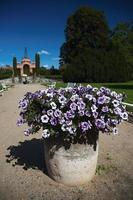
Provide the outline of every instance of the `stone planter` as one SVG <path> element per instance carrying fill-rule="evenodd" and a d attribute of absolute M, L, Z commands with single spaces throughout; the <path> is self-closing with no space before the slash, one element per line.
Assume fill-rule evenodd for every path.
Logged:
<path fill-rule="evenodd" d="M 48 139 L 44 141 L 45 162 L 49 176 L 57 182 L 67 185 L 73 186 L 74 185 L 80 185 L 84 184 L 88 182 L 92 179 L 95 174 L 96 167 L 97 163 L 98 151 L 98 141 L 99 140 L 95 141 L 95 145 L 89 144 L 78 144 L 80 143 L 72 144 L 71 143 L 70 148 L 66 149 L 65 148 L 65 147 L 60 144 L 60 141 L 50 140 L 52 139 Z"/>

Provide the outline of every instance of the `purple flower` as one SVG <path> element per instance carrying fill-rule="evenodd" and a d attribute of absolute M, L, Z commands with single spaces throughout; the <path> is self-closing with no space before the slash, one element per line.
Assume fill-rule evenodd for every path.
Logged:
<path fill-rule="evenodd" d="M 53 113 L 54 113 L 52 109 L 48 110 L 47 109 L 47 114 L 48 116 L 52 116 L 53 118 Z"/>
<path fill-rule="evenodd" d="M 23 99 L 25 100 L 20 101 L 19 103 L 19 107 L 23 109 L 24 110 L 27 108 L 28 104 L 27 100 Z"/>
<path fill-rule="evenodd" d="M 64 118 L 60 118 L 62 119 L 59 119 L 59 124 L 61 124 L 65 123 L 65 119 Z"/>
<path fill-rule="evenodd" d="M 85 108 L 85 103 L 83 101 L 79 101 L 77 102 L 78 108 L 78 110 L 84 110 Z"/>
<path fill-rule="evenodd" d="M 62 94 L 59 98 L 59 103 L 64 104 L 66 103 L 66 99 Z"/>
<path fill-rule="evenodd" d="M 54 111 L 54 116 L 57 117 L 61 117 L 61 113 L 63 113 L 58 109 Z"/>
<path fill-rule="evenodd" d="M 24 132 L 25 137 L 26 136 L 29 136 L 31 133 L 32 132 L 31 129 L 26 129 Z"/>
<path fill-rule="evenodd" d="M 70 109 L 73 111 L 75 111 L 77 106 L 77 104 L 73 102 L 73 103 L 70 104 Z"/>
<path fill-rule="evenodd" d="M 55 118 L 51 118 L 50 121 L 51 125 L 56 126 L 57 124 L 57 119 Z"/>
<path fill-rule="evenodd" d="M 42 123 L 48 123 L 49 119 L 50 118 L 46 115 L 43 115 L 41 118 Z"/>
<path fill-rule="evenodd" d="M 84 110 L 79 110 L 81 111 L 78 111 L 79 116 L 84 116 L 85 114 Z"/>
<path fill-rule="evenodd" d="M 100 119 L 96 119 L 95 124 L 98 130 L 99 129 L 104 129 L 105 127 L 105 122 L 104 121 Z"/>
<path fill-rule="evenodd" d="M 115 108 L 114 109 L 114 113 L 118 115 L 121 115 L 121 108 L 117 107 Z"/>
<path fill-rule="evenodd" d="M 96 112 L 93 112 L 93 117 L 96 118 L 98 117 L 98 112 L 94 111 Z"/>
<path fill-rule="evenodd" d="M 91 113 L 87 110 L 86 109 L 85 114 L 88 118 L 89 117 L 91 116 Z"/>
<path fill-rule="evenodd" d="M 80 126 L 83 132 L 88 131 L 86 130 L 91 129 L 91 124 L 88 120 L 88 122 L 81 122 Z"/>
<path fill-rule="evenodd" d="M 66 125 L 70 126 L 71 124 L 72 126 L 72 121 L 70 120 L 66 120 Z"/>
<path fill-rule="evenodd" d="M 97 103 L 101 105 L 105 103 L 106 99 L 105 96 L 100 96 L 102 97 L 98 97 Z"/>
<path fill-rule="evenodd" d="M 22 118 L 21 118 L 17 120 L 17 126 L 20 126 L 24 123 Z"/>
<path fill-rule="evenodd" d="M 70 109 L 69 111 L 67 111 L 64 115 L 66 119 L 70 119 L 74 118 L 75 114 L 74 116 L 74 111 L 73 113 Z"/>
<path fill-rule="evenodd" d="M 105 107 L 102 107 L 102 112 L 106 112 L 105 113 L 109 111 L 108 107 L 107 106 L 103 106 Z"/>

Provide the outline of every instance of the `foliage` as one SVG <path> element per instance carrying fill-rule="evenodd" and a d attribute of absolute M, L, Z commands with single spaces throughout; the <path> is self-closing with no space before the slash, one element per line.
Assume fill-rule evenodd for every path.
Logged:
<path fill-rule="evenodd" d="M 17 76 L 18 72 L 17 74 L 17 58 L 15 57 L 13 57 L 13 68 L 14 76 Z"/>
<path fill-rule="evenodd" d="M 62 89 L 56 90 L 58 89 L 51 88 L 33 93 L 28 92 L 25 96 L 23 100 L 20 101 L 19 105 L 20 109 L 21 107 L 20 118 L 17 123 L 19 126 L 23 123 L 27 123 L 30 128 L 25 131 L 25 134 L 28 135 L 32 133 L 36 133 L 41 128 L 43 132 L 42 135 L 44 138 L 55 137 L 63 137 L 65 141 L 74 142 L 85 142 L 89 140 L 91 135 L 97 136 L 98 132 L 101 131 L 109 134 L 111 131 L 113 134 L 117 134 L 117 130 L 116 125 L 120 123 L 124 120 L 127 120 L 128 116 L 125 109 L 125 106 L 122 105 L 123 95 L 115 92 L 111 92 L 109 89 L 102 87 L 99 89 L 88 85 L 87 87 L 81 86 L 76 87 L 72 88 Z"/>
<path fill-rule="evenodd" d="M 118 47 L 122 54 L 125 58 L 127 60 L 128 68 L 131 78 L 133 79 L 133 52 L 132 54 L 133 50 L 133 22 L 129 22 L 131 23 L 121 23 L 117 24 L 117 25 L 112 32 L 112 35 L 111 36 L 113 44 Z"/>
<path fill-rule="evenodd" d="M 12 68 L 0 68 L 0 79 L 2 79 L 11 78 L 12 76 Z"/>
<path fill-rule="evenodd" d="M 67 23 L 65 30 L 65 34 L 66 42 L 61 46 L 60 53 L 60 69 L 63 75 L 63 80 L 66 82 L 123 82 L 131 79 L 132 64 L 133 58 L 132 53 L 133 49 L 132 40 L 133 38 L 132 33 L 133 27 L 132 29 L 130 25 L 130 31 L 125 35 L 121 37 L 119 33 L 123 28 L 116 28 L 113 33 L 109 31 L 107 23 L 103 13 L 93 9 L 86 7 L 84 7 L 77 10 L 73 15 L 68 18 Z M 125 41 L 126 47 L 123 47 L 123 41 Z M 130 39 L 126 40 L 127 34 Z"/>
<path fill-rule="evenodd" d="M 35 55 L 35 64 L 36 70 L 33 72 L 36 73 L 37 76 L 39 74 L 40 64 L 40 55 L 41 54 L 37 53 Z"/>

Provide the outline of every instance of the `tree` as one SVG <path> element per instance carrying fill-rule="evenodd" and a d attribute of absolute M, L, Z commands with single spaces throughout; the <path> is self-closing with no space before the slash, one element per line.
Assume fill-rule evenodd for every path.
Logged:
<path fill-rule="evenodd" d="M 41 54 L 37 53 L 35 55 L 35 65 L 36 69 L 35 72 L 36 70 L 36 75 L 40 74 L 39 73 L 40 63 L 40 55 Z"/>
<path fill-rule="evenodd" d="M 67 82 L 111 82 L 126 81 L 131 79 L 131 71 L 133 64 L 133 58 L 132 54 L 133 50 L 133 26 L 126 25 L 119 25 L 112 33 L 109 29 L 104 15 L 102 12 L 86 7 L 82 7 L 76 11 L 73 15 L 68 18 L 67 23 L 65 30 L 65 36 L 66 40 L 61 47 L 60 52 L 60 70 L 63 74 L 63 80 Z"/>
<path fill-rule="evenodd" d="M 117 24 L 117 25 L 112 32 L 111 38 L 114 45 L 117 46 L 117 47 L 121 53 L 125 58 L 127 62 L 128 71 L 128 75 L 129 79 L 132 78 L 133 80 L 133 22 L 129 22 L 131 23 L 121 23 Z"/>
<path fill-rule="evenodd" d="M 14 76 L 17 76 L 18 72 L 17 74 L 17 58 L 15 57 L 13 57 L 13 70 Z"/>
<path fill-rule="evenodd" d="M 78 9 L 75 13 L 68 18 L 67 23 L 65 30 L 65 35 L 66 41 L 62 46 L 60 52 L 60 63 L 61 65 L 69 63 L 73 60 L 73 56 L 80 52 L 85 48 L 94 48 L 92 49 L 99 48 L 107 48 L 109 41 L 108 42 L 109 29 L 105 18 L 103 13 L 94 9 L 86 7 L 81 7 L 83 8 Z"/>

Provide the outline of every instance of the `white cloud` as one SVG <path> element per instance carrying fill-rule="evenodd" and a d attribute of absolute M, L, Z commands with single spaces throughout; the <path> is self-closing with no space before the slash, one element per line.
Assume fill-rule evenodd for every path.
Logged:
<path fill-rule="evenodd" d="M 61 59 L 59 57 L 55 57 L 51 59 L 54 60 L 56 60 L 54 61 Z"/>
<path fill-rule="evenodd" d="M 48 68 L 49 66 L 50 65 L 47 64 L 43 65 L 43 67 Z"/>
<path fill-rule="evenodd" d="M 51 54 L 47 51 L 43 49 L 37 53 L 41 54 L 39 55 L 46 54 L 44 55 L 49 55 Z"/>

